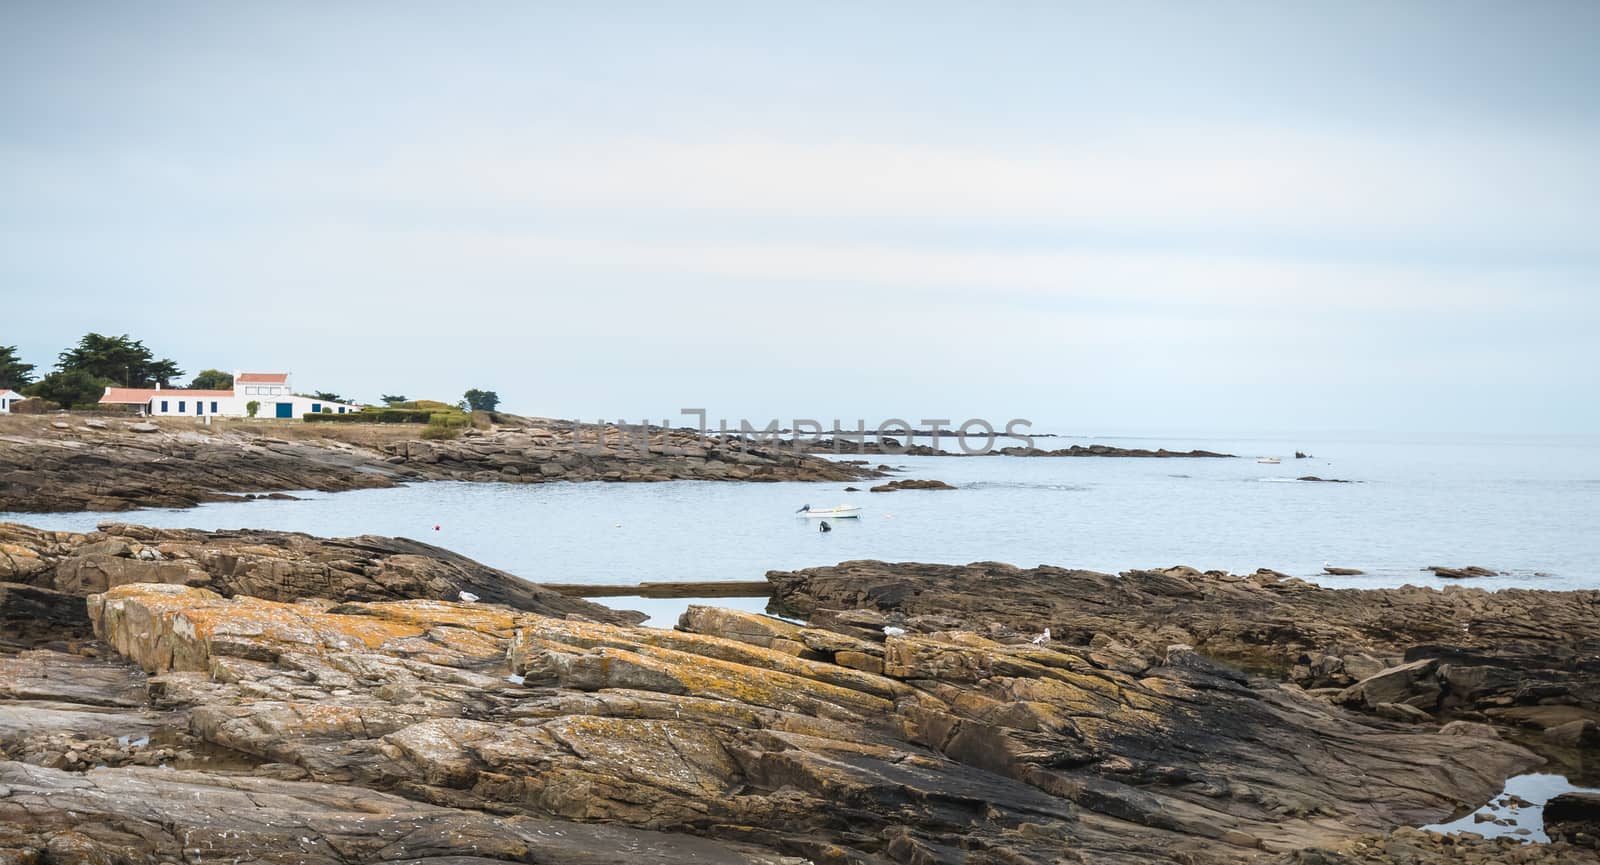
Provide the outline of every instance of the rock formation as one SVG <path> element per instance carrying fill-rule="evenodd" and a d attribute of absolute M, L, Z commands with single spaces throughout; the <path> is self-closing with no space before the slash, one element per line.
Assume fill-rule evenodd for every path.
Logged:
<path fill-rule="evenodd" d="M 54 640 L 0 655 L 0 863 L 209 861 L 485 865 L 492 862 L 1005 865 L 1225 865 L 1441 865 L 1446 862 L 1600 864 L 1594 852 L 1569 842 L 1521 847 L 1513 839 L 1445 838 L 1408 828 L 1478 807 L 1541 758 L 1480 722 L 1434 726 L 1427 695 L 1456 687 L 1470 651 L 1501 662 L 1505 643 L 1551 654 L 1546 678 L 1594 639 L 1593 593 L 1483 593 L 1331 592 L 1266 573 L 1241 577 L 1176 569 L 1109 575 L 985 564 L 962 567 L 865 562 L 768 576 L 781 600 L 809 623 L 692 605 L 674 630 L 633 627 L 629 614 L 498 585 L 513 578 L 429 546 L 388 539 L 327 540 L 279 533 L 163 532 L 112 523 L 84 536 L 0 527 L 1 562 L 32 591 L 78 592 L 95 641 Z M 1449 633 L 1471 611 L 1454 655 L 1409 658 L 1414 638 Z M 1346 684 L 1317 694 L 1280 680 L 1302 667 Z M 1420 711 L 1427 723 L 1396 723 L 1369 711 L 1368 701 Z M 176 571 L 122 572 L 107 560 L 181 566 Z M 1212 655 L 1253 658 L 1250 674 Z M 453 602 L 464 586 L 486 601 Z M 1508 696 L 1485 674 L 1483 693 Z"/>
<path fill-rule="evenodd" d="M 350 865 L 354 863 L 409 863 L 413 865 L 489 865 L 506 862 L 562 863 L 566 865 L 619 865 L 628 861 L 666 865 L 799 865 L 800 859 L 773 854 L 752 845 L 637 830 L 622 826 L 509 816 L 439 806 L 347 785 L 278 780 L 270 777 L 137 767 L 103 768 L 77 773 L 0 761 L 0 861 L 11 863 L 242 862 L 293 865 Z"/>
<path fill-rule="evenodd" d="M 7 619 L 38 615 L 82 619 L 82 597 L 131 583 L 156 583 L 204 587 L 229 597 L 239 595 L 286 601 L 313 598 L 336 602 L 407 599 L 457 599 L 464 590 L 486 602 L 555 615 L 577 614 L 604 621 L 631 623 L 644 619 L 642 614 L 620 611 L 554 592 L 445 549 L 407 539 L 372 536 L 328 540 L 298 533 L 263 530 L 205 531 L 155 528 L 107 522 L 91 533 L 55 532 L 0 522 L 0 579 L 17 585 L 0 584 L 0 615 Z"/>
<path fill-rule="evenodd" d="M 953 490 L 957 488 L 942 481 L 931 479 L 901 479 L 891 481 L 883 484 L 875 485 L 870 488 L 870 492 L 891 492 L 903 490 Z"/>
<path fill-rule="evenodd" d="M 957 610 L 964 621 L 991 624 L 1002 631 L 1036 633 L 1047 627 L 1057 639 L 1081 646 L 1128 646 L 1149 653 L 1175 643 L 1190 644 L 1205 655 L 1276 674 L 1307 689 L 1331 689 L 1327 696 L 1374 711 L 1384 703 L 1409 706 L 1427 713 L 1547 728 L 1579 720 L 1600 721 L 1600 591 L 1495 590 L 1463 588 L 1330 589 L 1268 571 L 1239 575 L 1181 567 L 1107 574 L 1045 566 L 1027 570 L 995 562 L 959 566 L 853 561 L 831 567 L 769 573 L 779 603 L 792 614 L 827 621 L 834 611 L 868 610 L 944 622 Z"/>
<path fill-rule="evenodd" d="M 613 861 L 626 845 L 705 846 L 711 861 L 1113 863 L 1270 862 L 1307 846 L 1344 844 L 1356 833 L 1434 819 L 1494 794 L 1502 777 L 1538 759 L 1502 740 L 1431 735 L 1363 723 L 1290 690 L 1257 682 L 1176 646 L 1159 658 L 992 641 L 971 632 L 943 631 L 870 638 L 726 610 L 690 608 L 677 632 L 612 625 L 450 602 L 282 603 L 169 584 L 127 584 L 89 598 L 96 633 L 152 677 L 132 680 L 194 740 L 247 756 L 249 766 L 232 771 L 160 771 L 130 764 L 80 774 L 0 762 L 0 819 L 18 827 L 4 844 L 41 850 L 169 849 L 175 838 L 222 856 L 279 845 L 309 861 L 353 848 L 403 858 L 470 854 L 486 861 L 524 858 L 539 832 L 573 845 L 568 861 Z M 314 831 L 297 838 L 275 830 L 296 810 Z"/>
<path fill-rule="evenodd" d="M 450 480 L 531 483 L 555 481 L 659 481 L 682 479 L 738 481 L 845 480 L 876 476 L 872 470 L 799 454 L 793 448 L 748 446 L 739 442 L 720 443 L 686 431 L 629 432 L 613 427 L 553 425 L 472 430 L 458 439 L 426 441 L 409 425 L 361 424 L 362 429 L 320 427 L 293 428 L 302 438 L 291 441 L 267 436 L 243 423 L 207 428 L 180 422 L 129 424 L 122 421 L 59 429 L 37 418 L 8 419 L 0 433 L 0 511 L 35 512 L 125 510 L 138 507 L 182 507 L 243 497 L 244 493 L 309 489 L 332 491 L 394 486 L 407 481 Z"/>
<path fill-rule="evenodd" d="M 1552 799 L 1545 805 L 1543 815 L 1546 833 L 1550 838 L 1564 840 L 1576 845 L 1593 849 L 1600 848 L 1600 794 L 1586 793 L 1566 793 Z"/>
<path fill-rule="evenodd" d="M 1146 458 L 1236 458 L 1236 455 L 1197 449 L 1185 451 L 1174 451 L 1163 448 L 1153 450 L 1142 448 L 1126 448 L 1097 444 L 1093 445 L 1073 445 L 1064 448 L 1048 449 L 1013 447 L 1002 448 L 997 452 L 1010 456 L 1039 457 L 1123 457 Z"/>
<path fill-rule="evenodd" d="M 869 434 L 864 442 L 852 437 L 822 438 L 804 445 L 807 451 L 813 453 L 901 456 L 930 456 L 953 457 L 980 455 L 915 443 L 915 437 L 906 443 L 892 437 L 877 437 Z M 1074 445 L 1052 449 L 1019 446 L 997 447 L 985 453 L 1025 457 L 1121 457 L 1144 458 L 1235 458 L 1235 455 L 1202 450 L 1176 451 L 1165 449 L 1126 448 L 1101 444 L 1089 445 Z M 955 441 L 955 434 L 945 430 L 941 435 L 941 441 Z M 976 442 L 969 439 L 969 447 L 979 449 L 984 443 L 980 436 Z M 932 441 L 932 433 L 920 433 L 919 437 Z"/>
<path fill-rule="evenodd" d="M 1438 565 L 1431 565 L 1424 569 L 1433 572 L 1436 576 L 1456 579 L 1479 577 L 1498 576 L 1497 571 L 1479 566 L 1451 567 Z"/>

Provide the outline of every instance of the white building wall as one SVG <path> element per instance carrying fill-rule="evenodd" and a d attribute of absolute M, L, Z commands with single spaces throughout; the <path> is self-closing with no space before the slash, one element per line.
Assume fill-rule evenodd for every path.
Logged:
<path fill-rule="evenodd" d="M 339 403 L 288 394 L 273 396 L 257 394 L 239 398 L 240 414 L 245 414 L 244 406 L 252 399 L 260 402 L 257 418 L 285 418 L 300 419 L 306 414 L 326 408 L 331 413 L 345 413 L 359 411 L 361 407 L 356 405 Z"/>
<path fill-rule="evenodd" d="M 216 416 L 244 416 L 246 413 L 242 403 L 233 397 L 221 396 L 192 396 L 179 389 L 159 392 L 151 399 L 147 411 L 152 416 L 180 416 L 193 417 Z"/>
<path fill-rule="evenodd" d="M 257 418 L 285 418 L 300 419 L 306 414 L 326 408 L 334 414 L 360 411 L 361 405 L 334 402 L 293 395 L 287 384 L 266 384 L 244 383 L 236 385 L 232 396 L 193 396 L 180 389 L 159 392 L 151 399 L 148 409 L 149 414 L 160 417 L 248 417 L 248 402 L 259 402 Z"/>

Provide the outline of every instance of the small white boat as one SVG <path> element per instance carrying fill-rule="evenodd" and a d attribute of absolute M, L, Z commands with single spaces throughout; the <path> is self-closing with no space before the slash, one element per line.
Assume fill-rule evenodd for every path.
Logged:
<path fill-rule="evenodd" d="M 1256 462 L 1259 464 L 1272 465 L 1277 465 L 1281 463 L 1280 457 L 1264 457 L 1266 456 L 1257 458 Z"/>
<path fill-rule="evenodd" d="M 803 517 L 815 519 L 837 519 L 860 518 L 862 509 L 860 506 L 839 505 L 831 508 L 819 509 L 806 505 L 796 512 Z"/>

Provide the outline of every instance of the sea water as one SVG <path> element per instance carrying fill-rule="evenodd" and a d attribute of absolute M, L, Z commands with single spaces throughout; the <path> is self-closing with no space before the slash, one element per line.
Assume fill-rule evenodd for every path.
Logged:
<path fill-rule="evenodd" d="M 87 530 L 103 520 L 121 520 L 165 527 L 282 529 L 324 536 L 395 535 L 435 543 L 530 580 L 604 584 L 673 580 L 759 580 L 767 570 L 827 565 L 850 559 L 955 563 L 1002 561 L 1025 567 L 1046 564 L 1110 571 L 1181 564 L 1243 572 L 1267 567 L 1336 587 L 1466 584 L 1485 587 L 1600 588 L 1600 438 L 1403 437 L 1286 438 L 1040 438 L 1042 448 L 1081 443 L 1226 451 L 1242 458 L 867 457 L 897 467 L 896 477 L 941 479 L 958 487 L 953 491 L 867 492 L 873 482 L 775 483 L 700 482 L 499 484 L 440 482 L 340 493 L 298 492 L 299 501 L 259 500 L 127 513 L 0 514 L 0 518 L 48 528 Z M 862 518 L 831 521 L 831 533 L 794 513 L 802 505 L 826 506 L 861 505 Z M 1430 565 L 1488 567 L 1504 575 L 1459 581 L 1438 578 L 1423 569 Z M 1324 576 L 1324 564 L 1362 569 L 1362 577 Z M 1282 457 L 1278 466 L 1257 463 L 1258 454 Z M 1351 483 L 1297 481 L 1307 475 Z M 1293 459 L 1296 448 L 1314 457 Z"/>

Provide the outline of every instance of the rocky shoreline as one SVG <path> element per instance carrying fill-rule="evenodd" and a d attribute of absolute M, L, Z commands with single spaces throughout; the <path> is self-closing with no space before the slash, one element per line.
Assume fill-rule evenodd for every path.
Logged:
<path fill-rule="evenodd" d="M 1586 731 L 1600 726 L 1600 591 L 1487 590 L 1454 586 L 1439 590 L 1412 586 L 1382 589 L 1329 589 L 1267 569 L 1244 575 L 1179 567 L 1108 574 L 1044 566 L 1026 570 L 996 562 L 961 566 L 853 561 L 834 566 L 768 574 L 775 587 L 775 601 L 785 613 L 818 621 L 841 609 L 904 617 L 945 615 L 953 608 L 994 628 L 1036 632 L 1048 626 L 1057 638 L 1086 646 L 1101 642 L 1148 655 L 1172 644 L 1190 645 L 1208 657 L 1270 674 L 1322 698 L 1375 711 L 1386 708 L 1407 720 L 1450 719 L 1494 722 L 1544 732 L 1574 723 Z"/>
<path fill-rule="evenodd" d="M 880 476 L 876 470 L 799 454 L 789 448 L 715 442 L 690 431 L 651 428 L 648 434 L 620 428 L 531 421 L 463 431 L 456 439 L 424 440 L 411 425 L 347 425 L 233 421 L 208 428 L 187 420 L 141 423 L 101 417 L 75 417 L 69 422 L 54 416 L 0 418 L 0 512 L 118 511 L 144 507 L 179 508 L 282 490 L 341 491 L 437 480 L 537 483 L 560 481 L 650 482 L 683 479 L 730 481 L 846 481 Z"/>
<path fill-rule="evenodd" d="M 767 575 L 777 602 L 805 623 L 692 605 L 674 630 L 637 628 L 638 617 L 532 585 L 439 548 L 391 538 L 324 539 L 278 532 L 173 532 L 115 523 L 83 535 L 0 525 L 0 622 L 0 862 L 494 863 L 1034 863 L 1352 865 L 1359 863 L 1599 863 L 1583 834 L 1541 845 L 1412 830 L 1489 801 L 1506 779 L 1548 759 L 1511 735 L 1534 708 L 1593 713 L 1597 593 L 1327 589 L 1265 572 L 1237 575 L 1170 569 L 1108 575 L 1062 569 L 862 562 Z M 1382 705 L 1416 708 L 1392 720 Z"/>
<path fill-rule="evenodd" d="M 928 456 L 955 457 L 997 454 L 1020 457 L 1095 457 L 1118 458 L 1208 458 L 1233 459 L 1236 455 L 1197 449 L 1186 451 L 1174 451 L 1165 449 L 1126 448 L 1101 444 L 1089 445 L 1074 445 L 1051 449 L 1015 446 L 997 448 L 980 454 L 970 454 L 938 448 L 925 444 L 904 443 L 892 437 L 875 437 L 865 440 L 853 437 L 825 437 L 804 445 L 807 453 L 891 456 Z M 941 438 L 955 440 L 955 434 L 946 431 Z"/>

